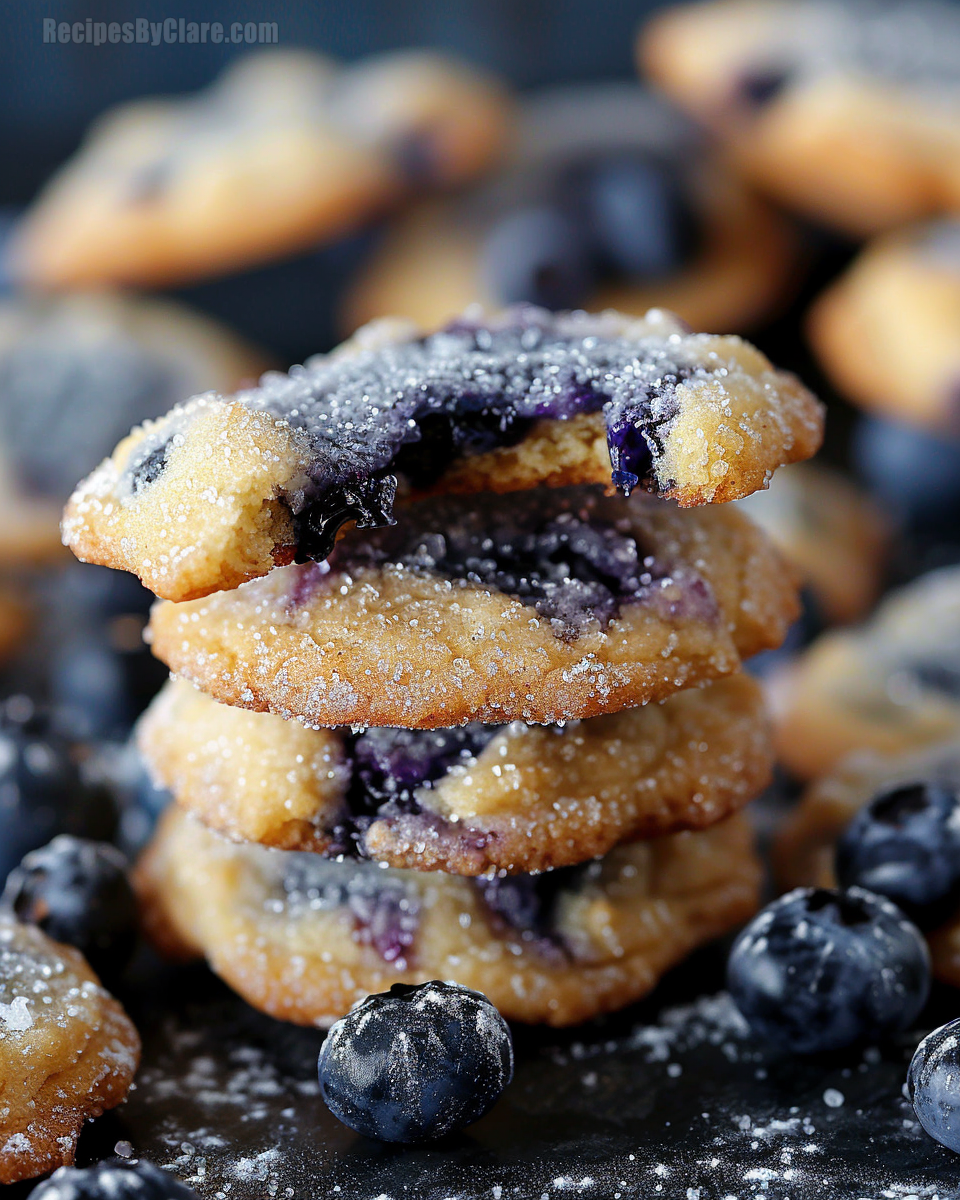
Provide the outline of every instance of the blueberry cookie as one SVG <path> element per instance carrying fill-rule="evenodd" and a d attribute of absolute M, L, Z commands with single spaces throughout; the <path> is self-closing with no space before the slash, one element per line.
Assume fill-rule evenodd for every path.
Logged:
<path fill-rule="evenodd" d="M 884 236 L 868 246 L 845 274 L 820 297 L 810 313 L 808 328 L 814 348 L 835 384 L 862 407 L 902 422 L 960 434 L 960 219 L 943 218 Z"/>
<path fill-rule="evenodd" d="M 931 0 L 921 5 L 902 0 L 713 0 L 660 11 L 640 35 L 640 66 L 680 106 L 717 131 L 747 175 L 785 203 L 852 236 L 865 236 L 932 213 L 955 210 L 960 203 L 960 12 L 953 4 Z"/>
<path fill-rule="evenodd" d="M 497 178 L 453 200 L 426 202 L 398 219 L 359 276 L 344 303 L 347 329 L 385 314 L 402 315 L 432 329 L 477 301 L 490 309 L 526 301 L 552 309 L 615 309 L 640 316 L 653 306 L 667 307 L 696 328 L 735 331 L 769 316 L 788 284 L 795 249 L 786 223 L 717 162 L 685 119 L 635 84 L 614 84 L 558 88 L 525 99 L 509 163 Z"/>
<path fill-rule="evenodd" d="M 300 723 L 219 704 L 182 681 L 169 683 L 140 723 L 137 742 L 155 782 L 171 791 L 182 807 L 227 836 L 285 849 L 372 858 L 395 867 L 473 875 L 495 871 L 528 872 L 575 864 L 607 852 L 619 842 L 710 826 L 756 796 L 769 780 L 773 757 L 759 686 L 747 676 L 739 675 L 649 706 L 561 726 L 469 725 L 433 731 L 375 728 L 362 731 L 305 729 Z"/>
<path fill-rule="evenodd" d="M 569 1025 L 625 1005 L 647 993 L 663 973 L 696 946 L 739 924 L 756 910 L 760 876 L 749 821 L 737 814 L 707 830 L 618 847 L 601 860 L 540 875 L 475 880 L 441 873 L 386 870 L 373 863 L 326 860 L 317 855 L 233 844 L 173 808 L 166 814 L 136 873 L 149 931 L 162 950 L 184 956 L 205 955 L 213 970 L 254 1006 L 280 1018 L 304 1024 L 328 1025 L 365 996 L 394 984 L 446 979 L 483 992 L 509 1020 Z"/>
<path fill-rule="evenodd" d="M 248 346 L 215 321 L 172 301 L 90 292 L 53 297 L 19 296 L 0 301 L 0 436 L 14 476 L 25 493 L 51 497 L 62 504 L 80 475 L 92 470 L 134 423 L 165 413 L 172 405 L 207 388 L 225 392 L 255 380 L 269 364 L 266 356 Z M 52 506 L 43 514 L 48 528 L 43 545 L 59 542 L 59 515 Z M 3 539 L 11 535 L 0 521 L 0 558 Z"/>
<path fill-rule="evenodd" d="M 960 566 L 933 571 L 887 597 L 867 624 L 850 631 L 829 632 L 820 638 L 772 686 L 779 756 L 800 778 L 812 778 L 826 771 L 851 750 L 868 749 L 892 755 L 954 736 L 960 731 Z"/>
<path fill-rule="evenodd" d="M 758 492 L 738 503 L 767 534 L 785 557 L 797 567 L 812 595 L 817 612 L 830 623 L 844 623 L 862 618 L 870 610 L 880 591 L 889 534 L 886 521 L 876 505 L 842 474 L 819 464 L 797 464 L 777 473 L 766 491 Z"/>
<path fill-rule="evenodd" d="M 118 108 L 97 121 L 80 153 L 62 169 L 27 215 L 11 247 L 11 272 L 29 284 L 56 287 L 113 284 L 157 286 L 184 283 L 276 258 L 342 235 L 415 190 L 459 183 L 481 172 L 497 155 L 507 132 L 509 111 L 502 88 L 488 76 L 439 55 L 405 50 L 344 67 L 306 50 L 268 50 L 237 61 L 207 90 L 186 98 L 141 100 Z"/>
<path fill-rule="evenodd" d="M 808 788 L 798 806 L 792 811 L 778 833 L 772 852 L 776 880 L 785 888 L 806 885 L 835 886 L 835 861 L 837 842 L 856 814 L 882 792 L 894 796 L 898 787 L 917 787 L 917 797 L 904 795 L 905 803 L 919 812 L 919 790 L 929 785 L 943 785 L 952 792 L 960 786 L 960 740 L 955 739 L 894 755 L 881 754 L 870 750 L 853 753 Z M 960 987 L 960 916 L 950 916 L 928 935 L 936 977 Z"/>
<path fill-rule="evenodd" d="M 322 726 L 373 725 L 432 728 L 474 721 L 549 723 L 615 712 L 735 671 L 744 657 L 779 644 L 798 610 L 792 573 L 756 527 L 732 508 L 710 507 L 687 513 L 642 495 L 626 500 L 586 489 L 539 489 L 522 497 L 487 497 L 478 511 L 473 497 L 412 505 L 401 525 L 371 533 L 354 531 L 339 541 L 328 562 L 281 568 L 236 590 L 181 604 L 155 605 L 149 630 L 154 652 L 167 666 L 221 701 Z"/>
<path fill-rule="evenodd" d="M 77 950 L 53 942 L 37 928 L 0 915 L 0 1070 L 3 1074 L 0 1095 L 0 1183 L 32 1178 L 72 1161 L 78 1137 L 85 1121 L 118 1104 L 124 1098 L 139 1063 L 140 1043 L 136 1031 L 118 1002 L 104 990 Z"/>
<path fill-rule="evenodd" d="M 83 560 L 135 571 L 155 594 L 180 601 L 231 588 L 296 559 L 326 559 L 342 526 L 352 521 L 362 528 L 391 524 L 396 493 L 515 491 L 543 484 L 598 483 L 675 498 L 684 506 L 732 500 L 764 486 L 777 466 L 813 455 L 822 438 L 822 408 L 792 375 L 775 371 L 765 356 L 737 338 L 689 334 L 670 316 L 655 310 L 642 319 L 579 313 L 554 315 L 520 306 L 490 319 L 471 313 L 425 338 L 400 321 L 369 326 L 339 350 L 283 375 L 267 374 L 260 388 L 233 397 L 201 396 L 133 432 L 76 490 L 63 519 L 64 542 Z"/>

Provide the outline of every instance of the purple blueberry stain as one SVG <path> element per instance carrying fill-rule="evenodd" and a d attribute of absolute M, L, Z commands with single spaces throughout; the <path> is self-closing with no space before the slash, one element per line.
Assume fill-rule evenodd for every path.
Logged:
<path fill-rule="evenodd" d="M 519 305 L 492 323 L 462 317 L 435 334 L 343 355 L 319 356 L 285 374 L 268 373 L 256 389 L 239 393 L 236 400 L 253 410 L 271 413 L 307 437 L 313 450 L 308 483 L 280 495 L 296 518 L 301 558 L 324 559 L 332 551 L 338 529 L 351 520 L 364 529 L 392 524 L 395 493 L 400 478 L 421 489 L 435 482 L 456 459 L 516 444 L 539 419 L 567 420 L 582 413 L 604 411 L 612 455 L 616 458 L 614 482 L 625 493 L 638 486 L 657 491 L 656 464 L 663 433 L 677 412 L 676 387 L 704 366 L 696 364 L 678 336 L 618 337 L 607 318 L 557 313 Z M 160 441 L 169 441 L 171 422 L 164 422 L 153 438 L 147 437 L 126 478 L 131 491 L 140 491 L 158 478 L 166 462 Z M 173 427 L 183 429 L 183 415 L 172 418 Z"/>

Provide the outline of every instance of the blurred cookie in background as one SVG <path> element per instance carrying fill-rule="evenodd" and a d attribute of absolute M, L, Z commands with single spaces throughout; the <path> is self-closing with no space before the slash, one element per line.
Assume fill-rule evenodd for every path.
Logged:
<path fill-rule="evenodd" d="M 960 209 L 960 8 L 938 0 L 848 3 L 837 0 L 712 0 L 659 11 L 641 32 L 637 48 L 641 69 L 674 101 L 719 134 L 749 177 L 790 207 L 853 237 L 863 237 L 926 215 Z"/>
<path fill-rule="evenodd" d="M 441 324 L 477 300 L 490 309 L 525 301 L 551 309 L 616 309 L 637 316 L 658 305 L 676 312 L 693 327 L 735 332 L 768 319 L 788 291 L 796 267 L 791 229 L 716 161 L 688 120 L 635 84 L 615 83 L 556 88 L 526 99 L 520 111 L 513 153 L 497 177 L 449 200 L 425 203 L 396 219 L 343 303 L 345 330 L 387 313 L 408 317 L 428 327 Z"/>
<path fill-rule="evenodd" d="M 10 249 L 12 273 L 29 284 L 50 287 L 120 284 L 155 286 L 187 283 L 282 257 L 347 233 L 413 192 L 460 183 L 484 170 L 499 152 L 509 129 L 509 105 L 499 83 L 466 65 L 429 52 L 399 51 L 345 67 L 312 51 L 272 49 L 240 59 L 206 90 L 186 97 L 144 99 L 111 110 L 95 123 L 83 148 L 55 176 L 22 223 Z"/>
<path fill-rule="evenodd" d="M 171 301 L 92 292 L 50 297 L 13 296 L 0 301 L 0 440 L 23 492 L 45 495 L 62 504 L 79 476 L 89 471 L 133 424 L 163 413 L 173 404 L 203 390 L 232 391 L 242 382 L 253 382 L 270 363 L 267 358 L 215 322 Z M 55 531 L 60 512 L 51 509 Z"/>
<path fill-rule="evenodd" d="M 778 755 L 787 768 L 799 778 L 813 778 L 827 771 L 853 750 L 870 750 L 883 754 L 901 753 L 960 735 L 960 565 L 931 572 L 887 596 L 869 621 L 858 628 L 825 633 L 790 666 L 770 680 L 770 693 L 775 721 Z"/>
<path fill-rule="evenodd" d="M 818 357 L 835 386 L 862 407 L 891 419 L 935 431 L 950 433 L 960 441 L 960 221 L 959 217 L 938 219 L 886 235 L 869 245 L 846 272 L 815 303 L 808 320 L 809 336 Z"/>

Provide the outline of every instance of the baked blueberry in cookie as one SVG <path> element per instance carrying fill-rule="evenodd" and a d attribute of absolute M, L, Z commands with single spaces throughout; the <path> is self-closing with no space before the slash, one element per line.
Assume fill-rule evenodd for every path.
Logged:
<path fill-rule="evenodd" d="M 345 523 L 367 528 L 391 524 L 396 493 L 520 491 L 544 484 L 601 483 L 629 495 L 635 488 L 676 499 L 685 506 L 735 499 L 764 485 L 777 465 L 813 454 L 823 432 L 821 407 L 792 376 L 774 370 L 764 356 L 738 339 L 688 334 L 676 320 L 659 311 L 640 319 L 518 307 L 491 318 L 468 313 L 434 334 L 419 335 L 398 321 L 369 328 L 339 350 L 283 374 L 266 374 L 260 387 L 228 399 L 203 395 L 135 431 L 76 491 L 64 517 L 64 539 L 80 558 L 134 570 L 157 595 L 182 600 L 235 586 L 294 558 L 324 560 Z"/>
<path fill-rule="evenodd" d="M 31 1193 L 37 1200 L 197 1200 L 197 1194 L 169 1173 L 146 1161 L 118 1160 L 106 1160 L 86 1168 L 62 1167 Z"/>
<path fill-rule="evenodd" d="M 231 838 L 320 854 L 368 857 L 399 867 L 474 875 L 492 871 L 529 872 L 571 864 L 606 852 L 619 841 L 708 826 L 746 803 L 762 789 L 773 765 L 770 738 L 759 686 L 742 673 L 702 688 L 689 689 L 665 701 L 586 721 L 543 726 L 473 724 L 429 731 L 370 727 L 364 731 L 308 729 L 299 723 L 218 703 L 183 681 L 168 684 L 137 729 L 140 750 L 153 778 L 173 792 L 180 806 Z"/>
<path fill-rule="evenodd" d="M 134 876 L 149 933 L 160 949 L 179 957 L 206 956 L 213 970 L 254 1006 L 284 1019 L 323 1027 L 347 1013 L 355 1002 L 398 983 L 419 984 L 440 978 L 484 993 L 505 1018 L 567 1025 L 619 1007 L 647 993 L 664 971 L 696 946 L 735 926 L 756 910 L 759 874 L 750 825 L 740 813 L 703 830 L 619 846 L 594 864 L 535 877 L 515 887 L 433 871 L 392 870 L 368 861 L 332 861 L 319 856 L 231 843 L 173 808 L 166 813 Z"/>
<path fill-rule="evenodd" d="M 637 85 L 610 83 L 562 86 L 524 95 L 512 150 L 499 173 L 448 201 L 425 201 L 397 217 L 354 280 L 343 303 L 345 329 L 387 314 L 401 315 L 432 328 L 476 301 L 490 309 L 522 301 L 554 309 L 618 310 L 639 315 L 654 305 L 671 309 L 696 328 L 738 331 L 769 318 L 788 286 L 795 249 L 787 224 L 722 164 L 701 135 L 680 114 Z"/>
<path fill-rule="evenodd" d="M 154 607 L 149 634 L 155 654 L 172 669 L 221 701 L 325 726 L 363 724 L 431 728 L 474 722 L 557 722 L 614 712 L 735 671 L 742 658 L 779 643 L 797 610 L 792 574 L 754 526 L 730 506 L 707 506 L 687 513 L 648 497 L 605 497 L 593 489 L 537 489 L 522 498 L 486 497 L 481 509 L 470 498 L 419 503 L 393 529 L 346 534 L 327 563 L 285 567 L 243 587 L 199 600 Z"/>
<path fill-rule="evenodd" d="M 111 983 L 120 977 L 133 951 L 137 928 L 137 906 L 127 878 L 127 864 L 123 855 L 110 844 L 60 834 L 46 846 L 30 852 L 8 876 L 0 904 L 23 922 L 37 925 L 52 939 L 77 947 L 101 978 Z"/>
<path fill-rule="evenodd" d="M 513 1040 L 506 1022 L 485 996 L 456 984 L 433 981 L 416 986 L 395 983 L 388 992 L 369 996 L 331 1028 L 320 1052 L 318 1068 L 322 1096 L 337 1118 L 359 1133 L 387 1142 L 414 1143 L 435 1140 L 475 1122 L 491 1108 L 513 1077 Z"/>
<path fill-rule="evenodd" d="M 921 935 L 893 903 L 856 886 L 844 891 L 802 887 L 774 901 L 740 933 L 729 958 L 727 979 L 732 998 L 756 1034 L 788 1052 L 804 1054 L 838 1050 L 853 1043 L 880 1038 L 908 1028 L 924 1006 L 930 988 L 930 957 Z"/>

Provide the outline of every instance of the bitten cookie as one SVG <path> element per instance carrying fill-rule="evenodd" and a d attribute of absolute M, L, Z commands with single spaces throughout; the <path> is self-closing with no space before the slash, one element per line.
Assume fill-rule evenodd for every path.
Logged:
<path fill-rule="evenodd" d="M 440 873 L 385 870 L 375 864 L 325 860 L 321 856 L 235 845 L 171 808 L 137 869 L 137 880 L 150 932 L 162 950 L 186 956 L 205 954 L 213 970 L 257 1008 L 292 1022 L 326 1026 L 349 1010 L 353 1003 L 396 982 L 417 983 L 440 977 L 482 991 L 509 1019 L 566 1026 L 622 1006 L 647 993 L 666 970 L 700 944 L 746 920 L 757 907 L 760 873 L 749 822 L 738 814 L 710 829 L 619 847 L 597 862 L 540 875 L 478 881 Z"/>
<path fill-rule="evenodd" d="M 797 567 L 812 594 L 818 611 L 829 623 L 843 623 L 861 619 L 869 610 L 879 595 L 890 532 L 879 507 L 843 474 L 816 463 L 791 466 L 775 474 L 768 489 L 738 502 L 741 508 L 763 529 L 788 560 Z"/>
<path fill-rule="evenodd" d="M 80 475 L 93 469 L 134 423 L 165 413 L 175 404 L 205 389 L 228 391 L 255 381 L 270 364 L 267 357 L 209 318 L 173 301 L 89 292 L 55 296 L 17 296 L 0 301 L 0 435 L 11 470 L 24 488 L 63 503 Z M 46 514 L 48 546 L 57 531 L 59 516 L 52 504 Z M 0 521 L 0 548 L 10 533 Z"/>
<path fill-rule="evenodd" d="M 812 778 L 828 770 L 846 754 L 858 748 L 893 754 L 955 736 L 960 728 L 960 566 L 929 573 L 886 598 L 868 623 L 855 630 L 826 633 L 772 684 L 772 695 L 779 755 L 789 769 L 802 778 Z"/>
<path fill-rule="evenodd" d="M 113 110 L 95 124 L 84 147 L 52 180 L 11 241 L 11 271 L 28 284 L 57 287 L 114 284 L 149 286 L 179 284 L 283 256 L 352 230 L 414 190 L 463 182 L 484 169 L 496 157 L 508 132 L 509 105 L 498 82 L 466 65 L 428 52 L 399 51 L 345 67 L 307 50 L 259 51 L 233 65 L 207 90 L 186 98 L 140 100 Z"/>
<path fill-rule="evenodd" d="M 286 567 L 242 587 L 201 600 L 155 605 L 150 624 L 153 651 L 166 665 L 222 702 L 299 719 L 309 725 L 382 725 L 429 729 L 472 721 L 551 723 L 617 711 L 735 671 L 743 657 L 779 645 L 798 609 L 792 572 L 756 527 L 731 507 L 707 507 L 688 513 L 641 495 L 628 500 L 585 489 L 543 489 L 512 497 L 424 502 L 408 510 L 401 525 L 367 534 L 354 530 L 339 541 L 328 563 Z"/>
<path fill-rule="evenodd" d="M 960 740 L 951 740 L 897 755 L 886 755 L 867 750 L 851 754 L 807 789 L 800 803 L 789 815 L 779 831 L 772 852 L 776 881 L 786 889 L 804 885 L 835 886 L 834 857 L 836 842 L 855 814 L 879 793 L 900 785 L 929 782 L 960 786 Z M 960 986 L 960 914 L 928 934 L 934 971 L 937 977 L 954 986 Z"/>
<path fill-rule="evenodd" d="M 140 1051 L 139 1036 L 118 1002 L 105 991 L 81 955 L 75 949 L 53 942 L 35 926 L 22 925 L 8 916 L 0 916 L 0 1182 L 9 1183 L 38 1176 L 73 1161 L 77 1140 L 84 1123 L 123 1100 L 137 1068 Z"/>
<path fill-rule="evenodd" d="M 832 0 L 713 0 L 659 11 L 641 33 L 638 50 L 641 68 L 678 104 L 717 132 L 750 177 L 788 205 L 854 236 L 866 236 L 931 213 L 955 210 L 960 202 L 960 14 L 954 5 L 933 0 L 922 5 L 899 0 L 873 4 Z"/>
<path fill-rule="evenodd" d="M 685 506 L 736 499 L 765 485 L 776 466 L 813 455 L 822 437 L 822 408 L 792 375 L 775 371 L 763 355 L 737 338 L 685 334 L 675 319 L 656 310 L 637 320 L 617 315 L 559 314 L 520 306 L 491 318 L 471 314 L 424 338 L 397 321 L 369 327 L 344 346 L 284 375 L 266 375 L 260 388 L 227 399 L 205 395 L 134 431 L 74 493 L 63 520 L 64 540 L 81 559 L 133 571 L 160 597 L 184 600 L 235 587 L 295 558 L 327 558 L 340 528 L 353 520 L 362 528 L 391 524 L 395 493 L 518 491 L 545 484 L 598 483 L 675 498 Z"/>
<path fill-rule="evenodd" d="M 809 315 L 808 328 L 813 346 L 834 383 L 862 407 L 898 420 L 960 435 L 960 219 L 942 219 L 890 234 L 869 245 L 844 275 L 819 298 Z"/>
<path fill-rule="evenodd" d="M 310 730 L 296 722 L 218 704 L 183 681 L 169 683 L 140 722 L 137 744 L 155 781 L 172 792 L 182 807 L 227 836 L 286 849 L 372 858 L 395 867 L 473 875 L 494 871 L 529 872 L 576 864 L 611 850 L 619 842 L 710 826 L 754 798 L 770 779 L 772 751 L 759 685 L 740 674 L 701 689 L 690 689 L 662 703 L 563 726 L 473 725 L 430 731 L 370 728 L 362 732 Z"/>
<path fill-rule="evenodd" d="M 695 328 L 736 332 L 770 316 L 788 289 L 796 248 L 787 224 L 722 166 L 684 117 L 635 84 L 619 83 L 563 87 L 524 97 L 516 137 L 504 171 L 472 191 L 447 201 L 426 202 L 397 219 L 344 299 L 344 326 L 347 330 L 387 313 L 409 318 L 428 328 L 436 327 L 477 301 L 491 309 L 521 301 L 554 309 L 615 309 L 640 316 L 655 305 L 670 309 Z"/>

